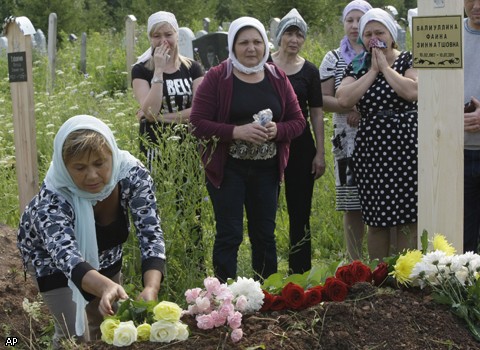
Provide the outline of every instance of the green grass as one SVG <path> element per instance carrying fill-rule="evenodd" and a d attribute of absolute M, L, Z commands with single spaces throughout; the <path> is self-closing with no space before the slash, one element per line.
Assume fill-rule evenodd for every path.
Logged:
<path fill-rule="evenodd" d="M 96 116 L 103 120 L 114 130 L 119 146 L 140 157 L 139 148 L 138 125 L 135 115 L 138 105 L 126 80 L 125 56 L 121 34 L 104 33 L 90 36 L 87 41 L 87 76 L 79 72 L 80 50 L 79 43 L 67 43 L 58 53 L 54 91 L 47 93 L 48 63 L 46 57 L 35 54 L 33 64 L 35 113 L 37 138 L 37 153 L 40 181 L 43 179 L 51 159 L 53 138 L 60 125 L 71 116 L 79 114 L 88 114 Z M 199 262 L 203 261 L 207 274 L 212 275 L 211 254 L 215 234 L 212 208 L 204 184 L 204 178 L 193 137 L 187 134 L 186 139 L 181 145 L 173 139 L 166 142 L 162 151 L 162 163 L 157 166 L 153 175 L 157 188 L 157 197 L 166 243 L 168 260 L 167 274 L 160 297 L 181 303 L 185 289 L 201 286 L 204 274 L 199 267 Z M 322 264 L 341 259 L 345 255 L 341 213 L 335 211 L 335 190 L 330 139 L 332 128 L 330 114 L 325 114 L 326 174 L 315 183 L 311 220 L 313 259 L 313 264 Z M 15 169 L 15 155 L 11 99 L 6 58 L 2 57 L 0 61 L 0 73 L 3 78 L 0 82 L 0 173 L 0 190 L 3 196 L 0 206 L 0 222 L 15 228 L 19 223 L 18 193 Z M 279 204 L 276 233 L 278 248 L 280 272 L 286 273 L 288 264 L 288 218 L 284 196 L 282 191 Z M 139 256 L 135 237 L 133 234 L 126 248 L 124 271 L 129 290 L 134 290 L 139 281 Z M 318 66 L 328 49 L 321 46 L 322 38 L 309 36 L 303 55 Z M 248 238 L 246 234 L 240 250 L 238 269 L 239 276 L 252 276 Z M 202 242 L 201 248 L 190 233 L 194 225 L 198 224 L 197 209 L 201 210 Z"/>

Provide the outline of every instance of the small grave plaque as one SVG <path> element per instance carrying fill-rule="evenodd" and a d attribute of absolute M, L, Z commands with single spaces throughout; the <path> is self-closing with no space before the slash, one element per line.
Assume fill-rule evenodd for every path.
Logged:
<path fill-rule="evenodd" d="M 27 81 L 26 52 L 14 52 L 12 53 L 8 53 L 8 62 L 9 82 L 23 82 Z"/>

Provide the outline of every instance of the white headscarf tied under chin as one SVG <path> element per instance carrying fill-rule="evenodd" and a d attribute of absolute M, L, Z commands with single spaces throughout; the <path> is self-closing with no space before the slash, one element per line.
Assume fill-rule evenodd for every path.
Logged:
<path fill-rule="evenodd" d="M 98 250 L 93 205 L 109 196 L 119 181 L 127 176 L 131 168 L 139 162 L 128 152 L 119 150 L 112 132 L 108 126 L 97 118 L 86 115 L 78 115 L 67 120 L 60 128 L 54 140 L 54 149 L 51 163 L 45 178 L 45 184 L 48 189 L 64 196 L 73 207 L 75 214 L 75 235 L 79 249 L 84 259 L 95 269 L 99 269 Z M 67 137 L 74 131 L 85 129 L 92 130 L 101 134 L 106 140 L 112 152 L 112 177 L 100 193 L 92 193 L 81 190 L 74 183 L 65 165 L 63 158 L 63 146 Z M 87 302 L 70 279 L 69 286 L 73 292 L 73 300 L 76 304 L 76 334 L 80 336 L 84 334 L 85 330 L 84 314 Z"/>
<path fill-rule="evenodd" d="M 164 22 L 170 24 L 178 34 L 179 28 L 175 15 L 172 13 L 164 11 L 160 11 L 153 14 L 148 18 L 147 25 L 147 33 L 149 40 L 151 33 L 152 29 L 156 24 Z M 152 57 L 152 47 L 145 51 L 142 55 L 138 57 L 136 64 L 145 62 Z"/>
<path fill-rule="evenodd" d="M 228 33 L 228 40 L 229 58 L 236 69 L 245 74 L 252 74 L 264 70 L 264 66 L 269 56 L 269 51 L 268 38 L 264 27 L 262 23 L 256 19 L 251 17 L 240 17 L 232 22 L 229 28 Z M 262 37 L 264 42 L 265 47 L 265 51 L 264 56 L 262 60 L 257 66 L 253 67 L 247 67 L 241 64 L 237 59 L 233 51 L 234 43 L 236 35 L 240 29 L 245 27 L 252 27 L 258 30 Z"/>
<path fill-rule="evenodd" d="M 396 23 L 393 17 L 386 11 L 380 8 L 372 8 L 365 13 L 361 18 L 359 24 L 359 38 L 360 40 L 363 36 L 366 24 L 370 22 L 375 21 L 380 23 L 384 25 L 390 33 L 392 37 L 394 42 L 397 42 L 397 38 L 398 32 Z"/>

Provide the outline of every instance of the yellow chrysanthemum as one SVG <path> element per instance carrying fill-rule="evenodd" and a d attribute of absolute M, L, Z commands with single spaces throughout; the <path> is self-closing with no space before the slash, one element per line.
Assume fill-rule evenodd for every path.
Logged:
<path fill-rule="evenodd" d="M 443 251 L 447 256 L 451 256 L 455 254 L 456 253 L 456 249 L 447 241 L 445 236 L 438 233 L 434 235 L 433 240 L 433 249 Z"/>
<path fill-rule="evenodd" d="M 391 272 L 391 276 L 392 274 L 398 282 L 405 285 L 411 283 L 410 275 L 416 263 L 420 262 L 423 256 L 421 251 L 417 250 L 408 250 L 405 254 L 401 255 L 397 260 L 396 264 L 394 266 L 394 271 Z"/>

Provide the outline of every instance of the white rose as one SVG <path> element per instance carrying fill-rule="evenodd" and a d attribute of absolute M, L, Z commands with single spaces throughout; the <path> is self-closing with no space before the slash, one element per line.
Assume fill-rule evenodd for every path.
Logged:
<path fill-rule="evenodd" d="M 150 341 L 155 342 L 170 342 L 176 339 L 178 332 L 178 328 L 176 327 L 176 323 L 171 322 L 163 320 L 159 320 L 151 325 L 150 336 Z"/>
<path fill-rule="evenodd" d="M 137 340 L 137 330 L 132 320 L 125 322 L 121 322 L 115 330 L 114 332 L 113 345 L 119 347 L 126 346 L 130 345 Z"/>
<path fill-rule="evenodd" d="M 189 335 L 188 329 L 187 325 L 181 322 L 176 322 L 177 334 L 176 339 L 180 341 L 184 341 L 184 340 L 188 339 Z"/>

